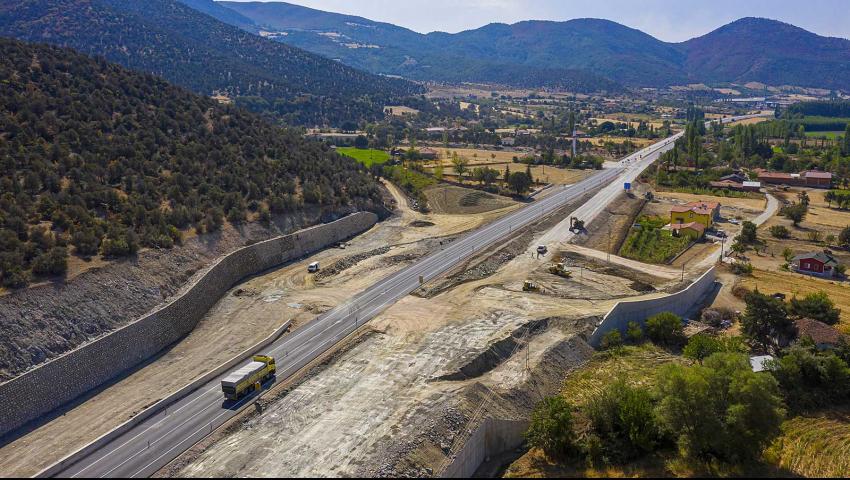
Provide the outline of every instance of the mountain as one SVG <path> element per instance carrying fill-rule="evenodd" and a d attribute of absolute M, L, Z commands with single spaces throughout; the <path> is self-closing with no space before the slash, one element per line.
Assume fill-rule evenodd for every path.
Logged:
<path fill-rule="evenodd" d="M 139 73 L 106 61 L 85 56 L 72 50 L 0 38 L 0 133 L 0 275 L 0 285 L 22 287 L 30 277 L 62 275 L 67 254 L 117 256 L 131 255 L 139 246 L 171 248 L 190 227 L 202 233 L 219 229 L 225 218 L 233 224 L 263 218 L 265 212 L 299 214 L 305 206 L 321 207 L 331 212 L 370 208 L 382 202 L 378 185 L 362 166 L 317 142 L 306 141 L 299 132 L 276 127 L 256 115 L 195 94 L 152 75 Z"/>
<path fill-rule="evenodd" d="M 294 124 L 338 124 L 348 120 L 380 118 L 385 103 L 397 98 L 421 92 L 421 87 L 405 81 L 372 75 L 306 51 L 266 39 L 220 21 L 175 0 L 0 0 L 0 35 L 70 47 L 86 54 L 100 56 L 133 69 L 154 74 L 204 95 L 225 92 L 255 110 L 273 113 L 279 118 Z M 197 8 L 205 7 L 210 11 L 237 23 L 244 23 L 236 13 L 226 16 L 226 8 L 198 0 L 190 2 Z"/>
<path fill-rule="evenodd" d="M 222 22 L 235 26 L 252 33 L 258 33 L 257 26 L 253 21 L 234 11 L 219 4 L 212 0 L 178 0 L 179 2 L 216 19 Z"/>
<path fill-rule="evenodd" d="M 522 32 L 524 26 L 517 26 L 518 34 L 515 38 L 497 38 L 505 26 L 493 25 L 454 36 L 440 33 L 425 35 L 400 27 L 359 17 L 326 12 L 281 2 L 217 2 L 254 21 L 262 29 L 275 35 L 277 40 L 374 73 L 403 76 L 410 79 L 455 82 L 492 82 L 528 86 L 562 87 L 580 91 L 613 90 L 621 88 L 619 84 L 590 69 L 577 68 L 568 62 L 549 62 L 544 58 L 534 58 L 527 62 L 517 61 L 531 45 L 524 40 L 530 39 Z"/>
<path fill-rule="evenodd" d="M 259 27 L 275 34 L 275 39 L 372 72 L 399 75 L 420 80 L 497 82 L 523 86 L 556 86 L 572 79 L 579 88 L 612 88 L 615 83 L 638 87 L 647 86 L 655 87 L 689 83 L 723 83 L 756 81 L 772 85 L 792 85 L 850 90 L 850 40 L 822 37 L 794 26 L 768 19 L 745 18 L 720 28 L 704 36 L 680 43 L 666 43 L 642 32 L 607 20 L 579 19 L 562 22 L 526 21 L 511 25 L 491 24 L 477 29 L 451 34 L 438 32 L 422 34 L 393 25 L 353 16 L 324 12 L 282 2 L 224 2 L 218 3 L 252 20 Z"/>
<path fill-rule="evenodd" d="M 756 18 L 744 18 L 720 28 L 706 35 L 682 43 L 679 48 L 687 55 L 684 67 L 691 79 L 706 82 L 760 82 L 770 85 L 791 85 L 850 90 L 850 41 L 839 38 L 822 37 L 795 26 L 772 20 Z"/>

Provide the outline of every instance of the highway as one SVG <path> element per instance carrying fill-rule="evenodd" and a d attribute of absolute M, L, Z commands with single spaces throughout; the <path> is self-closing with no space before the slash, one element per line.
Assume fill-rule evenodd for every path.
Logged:
<path fill-rule="evenodd" d="M 543 198 L 492 223 L 469 233 L 445 246 L 440 250 L 385 278 L 334 309 L 319 316 L 303 327 L 283 337 L 260 353 L 272 355 L 277 359 L 277 383 L 285 380 L 327 351 L 368 321 L 420 286 L 420 276 L 425 281 L 436 278 L 474 254 L 509 236 L 514 232 L 590 192 L 600 191 L 581 208 L 599 212 L 622 191 L 624 182 L 631 182 L 663 152 L 669 150 L 681 133 L 633 154 L 619 162 L 616 167 L 604 170 L 577 184 L 556 189 Z M 233 405 L 224 403 L 220 387 L 221 376 L 194 391 L 172 405 L 142 422 L 121 436 L 62 470 L 56 477 L 145 477 L 151 475 L 234 416 L 253 397 L 248 397 Z M 274 381 L 264 388 L 273 387 Z"/>

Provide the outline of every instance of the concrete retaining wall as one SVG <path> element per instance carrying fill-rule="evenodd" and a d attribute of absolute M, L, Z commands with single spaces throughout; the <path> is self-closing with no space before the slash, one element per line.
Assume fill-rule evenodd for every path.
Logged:
<path fill-rule="evenodd" d="M 487 418 L 472 433 L 461 450 L 456 454 L 450 463 L 439 476 L 443 478 L 470 478 L 488 457 L 494 456 L 516 448 L 524 442 L 524 433 L 528 427 L 528 421 L 502 420 Z"/>
<path fill-rule="evenodd" d="M 9 432 L 67 403 L 136 367 L 191 332 L 206 313 L 229 289 L 244 278 L 313 252 L 371 228 L 377 221 L 377 215 L 361 212 L 343 218 L 334 222 L 317 226 L 242 248 L 222 258 L 200 276 L 177 297 L 164 306 L 134 322 L 0 385 L 0 436 Z"/>
<path fill-rule="evenodd" d="M 587 342 L 596 349 L 600 346 L 602 338 L 610 331 L 618 330 L 625 335 L 628 323 L 633 321 L 643 325 L 648 318 L 663 312 L 671 312 L 683 317 L 693 311 L 695 307 L 700 305 L 707 295 L 713 291 L 715 285 L 716 273 L 715 268 L 713 267 L 687 288 L 677 293 L 663 297 L 645 300 L 627 301 L 617 303 L 606 315 L 597 327 Z"/>

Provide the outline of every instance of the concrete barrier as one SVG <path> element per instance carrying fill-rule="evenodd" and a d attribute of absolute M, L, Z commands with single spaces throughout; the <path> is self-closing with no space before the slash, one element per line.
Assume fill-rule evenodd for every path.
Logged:
<path fill-rule="evenodd" d="M 671 312 L 683 317 L 692 311 L 704 301 L 708 294 L 713 291 L 716 277 L 716 271 L 713 267 L 685 289 L 677 293 L 654 299 L 625 301 L 617 303 L 605 316 L 587 342 L 596 349 L 600 346 L 602 338 L 610 331 L 617 330 L 625 334 L 629 322 L 636 322 L 643 325 L 648 318 L 663 312 Z"/>
<path fill-rule="evenodd" d="M 528 427 L 529 421 L 505 420 L 487 418 L 473 431 L 461 449 L 452 457 L 450 462 L 442 472 L 438 472 L 439 478 L 471 478 L 486 459 L 493 456 L 498 455 L 518 447 L 524 442 L 524 434 Z"/>
<path fill-rule="evenodd" d="M 244 247 L 220 259 L 185 288 L 182 293 L 165 305 L 138 320 L 63 355 L 0 385 L 0 437 L 72 401 L 82 395 L 124 374 L 173 344 L 192 331 L 203 316 L 230 288 L 245 278 L 286 262 L 303 256 L 367 230 L 378 221 L 374 213 L 360 212 L 332 222 Z"/>

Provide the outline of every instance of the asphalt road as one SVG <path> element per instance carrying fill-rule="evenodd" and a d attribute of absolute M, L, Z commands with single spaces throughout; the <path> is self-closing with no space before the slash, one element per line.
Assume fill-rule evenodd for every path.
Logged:
<path fill-rule="evenodd" d="M 510 234 L 590 192 L 600 190 L 595 197 L 581 208 L 601 209 L 622 190 L 624 182 L 631 181 L 663 152 L 671 148 L 677 135 L 638 152 L 623 160 L 614 168 L 604 170 L 577 184 L 560 188 L 534 203 L 445 245 L 443 249 L 389 276 L 332 310 L 321 315 L 292 334 L 285 336 L 262 352 L 277 358 L 277 381 L 283 381 L 345 338 L 363 324 L 418 287 L 420 276 L 427 281 L 439 276 L 473 254 L 484 249 Z M 224 403 L 220 387 L 221 376 L 141 423 L 118 438 L 67 467 L 56 476 L 65 477 L 147 477 L 158 470 L 234 416 L 253 397 L 248 397 L 235 404 Z"/>

